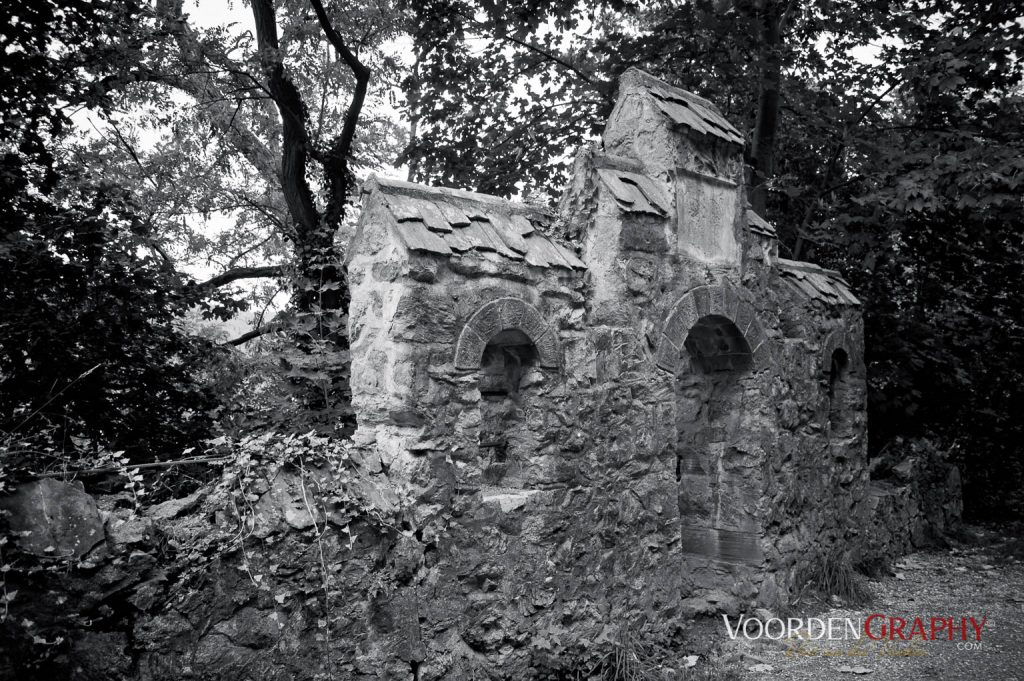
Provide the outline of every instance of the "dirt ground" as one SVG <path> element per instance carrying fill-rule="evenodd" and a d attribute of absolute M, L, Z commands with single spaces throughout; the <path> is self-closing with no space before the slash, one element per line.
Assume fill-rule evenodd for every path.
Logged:
<path fill-rule="evenodd" d="M 741 633 L 735 641 L 728 638 L 725 624 L 719 617 L 717 634 L 724 640 L 717 663 L 727 663 L 729 679 L 851 680 L 861 678 L 873 681 L 894 680 L 969 679 L 1009 681 L 1024 681 L 1024 538 L 996 530 L 973 527 L 964 532 L 965 541 L 947 549 L 913 554 L 895 563 L 892 574 L 868 583 L 872 596 L 871 604 L 854 607 L 836 603 L 834 608 L 810 607 L 791 616 L 807 618 L 851 618 L 861 622 L 876 612 L 887 619 L 872 619 L 873 634 L 880 635 L 879 624 L 892 616 L 908 620 L 904 633 L 909 634 L 914 617 L 921 617 L 929 635 L 932 617 L 953 618 L 958 628 L 962 618 L 974 617 L 977 623 L 984 621 L 979 642 L 969 621 L 966 625 L 969 642 L 962 641 L 959 627 L 954 642 L 939 631 L 939 640 L 921 641 L 918 633 L 912 641 L 872 641 L 862 634 L 860 640 L 746 640 Z M 756 624 L 749 629 L 756 636 Z"/>

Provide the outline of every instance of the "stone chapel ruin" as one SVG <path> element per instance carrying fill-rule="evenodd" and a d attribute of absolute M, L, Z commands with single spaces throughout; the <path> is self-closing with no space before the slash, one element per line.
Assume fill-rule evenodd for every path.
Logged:
<path fill-rule="evenodd" d="M 618 100 L 598 147 L 582 150 L 557 214 L 486 195 L 382 179 L 367 182 L 362 217 L 350 249 L 352 388 L 358 423 L 355 441 L 415 491 L 421 517 L 449 517 L 443 555 L 431 579 L 395 609 L 415 608 L 419 624 L 408 650 L 457 633 L 471 649 L 492 656 L 511 655 L 519 632 L 630 619 L 635 613 L 671 617 L 687 602 L 775 608 L 789 601 L 797 577 L 838 546 L 859 560 L 869 523 L 863 336 L 860 302 L 837 272 L 779 257 L 775 229 L 749 208 L 744 183 L 743 138 L 712 103 L 633 68 L 620 80 Z"/>

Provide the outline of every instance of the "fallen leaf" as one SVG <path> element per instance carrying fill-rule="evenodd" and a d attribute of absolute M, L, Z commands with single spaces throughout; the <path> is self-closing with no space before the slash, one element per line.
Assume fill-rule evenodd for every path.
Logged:
<path fill-rule="evenodd" d="M 690 655 L 685 657 L 684 658 L 684 668 L 690 668 L 695 667 L 699 659 L 699 655 Z"/>

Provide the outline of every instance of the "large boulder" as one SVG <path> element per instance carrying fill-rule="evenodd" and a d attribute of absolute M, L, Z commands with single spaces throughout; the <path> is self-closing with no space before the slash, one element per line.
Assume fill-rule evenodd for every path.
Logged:
<path fill-rule="evenodd" d="M 8 520 L 11 531 L 16 534 L 21 549 L 32 554 L 78 560 L 105 539 L 104 526 L 94 499 L 85 492 L 81 482 L 67 483 L 47 478 L 20 486 L 10 497 L 0 499 L 0 508 L 9 514 Z"/>

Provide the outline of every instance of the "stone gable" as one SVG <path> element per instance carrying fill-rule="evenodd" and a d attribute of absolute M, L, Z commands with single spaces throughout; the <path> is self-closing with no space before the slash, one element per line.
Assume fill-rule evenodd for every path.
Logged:
<path fill-rule="evenodd" d="M 791 601 L 800 576 L 836 546 L 848 549 L 851 562 L 863 559 L 867 470 L 863 324 L 858 300 L 837 272 L 778 258 L 776 229 L 749 208 L 742 179 L 742 137 L 711 103 L 633 69 L 620 80 L 620 95 L 599 147 L 581 150 L 557 215 L 489 196 L 378 179 L 366 184 L 362 217 L 349 256 L 353 393 L 358 421 L 356 441 L 416 492 L 421 517 L 450 516 L 447 542 L 419 599 L 445 604 L 420 611 L 419 637 L 440 647 L 455 633 L 506 671 L 524 663 L 527 648 L 505 639 L 513 632 L 571 625 L 596 634 L 610 619 L 668 621 L 705 602 L 723 608 L 781 607 Z"/>

